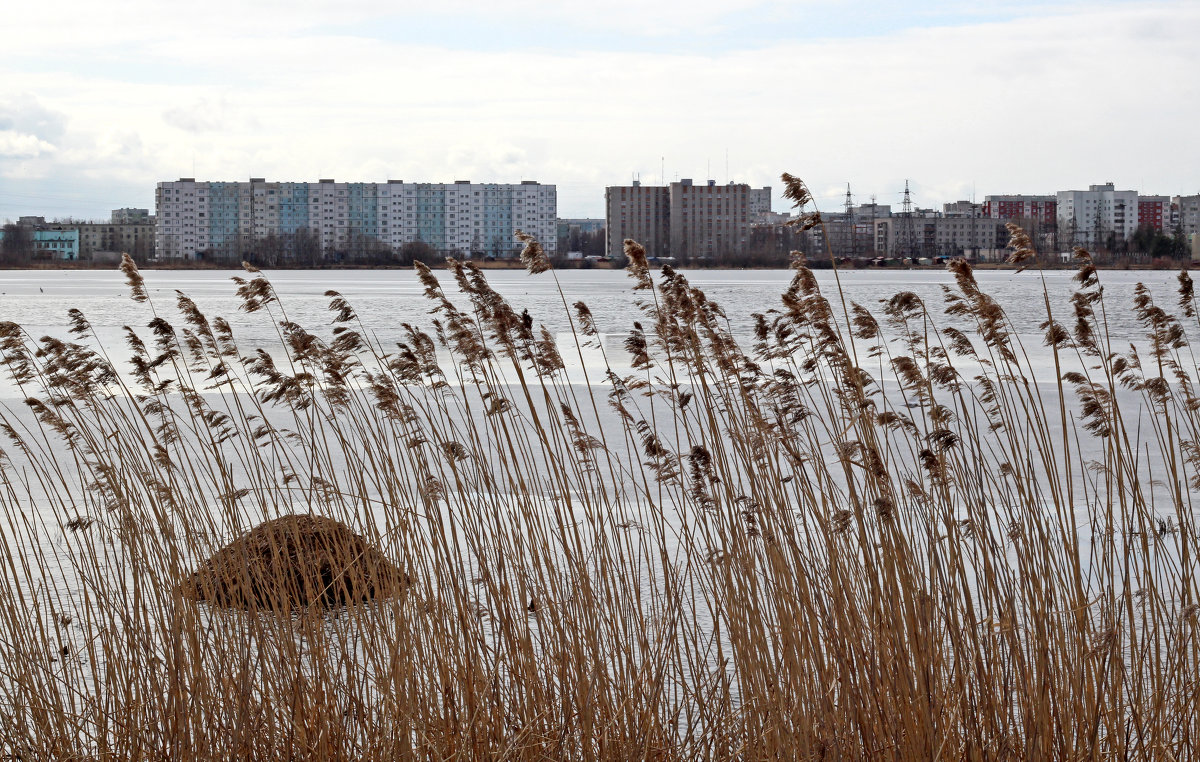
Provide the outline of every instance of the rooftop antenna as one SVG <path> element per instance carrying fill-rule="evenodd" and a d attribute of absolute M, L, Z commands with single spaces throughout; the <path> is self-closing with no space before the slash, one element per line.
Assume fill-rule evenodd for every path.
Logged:
<path fill-rule="evenodd" d="M 665 156 L 660 156 L 660 184 L 664 186 L 668 184 L 666 180 L 665 173 Z"/>
<path fill-rule="evenodd" d="M 725 160 L 726 178 L 727 184 L 732 182 L 729 169 L 729 150 L 727 146 L 725 153 Z"/>

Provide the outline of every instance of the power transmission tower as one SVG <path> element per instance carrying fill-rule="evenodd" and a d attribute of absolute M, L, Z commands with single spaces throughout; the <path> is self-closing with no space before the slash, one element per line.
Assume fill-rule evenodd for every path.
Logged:
<path fill-rule="evenodd" d="M 847 253 L 851 258 L 855 258 L 857 254 L 856 236 L 852 197 L 849 183 L 847 183 L 847 189 L 845 199 L 845 215 L 846 233 L 848 245 L 843 247 L 843 251 Z"/>
<path fill-rule="evenodd" d="M 913 258 L 917 256 L 918 248 L 912 204 L 908 180 L 906 180 L 901 213 L 895 232 L 894 247 L 894 255 L 903 258 Z"/>

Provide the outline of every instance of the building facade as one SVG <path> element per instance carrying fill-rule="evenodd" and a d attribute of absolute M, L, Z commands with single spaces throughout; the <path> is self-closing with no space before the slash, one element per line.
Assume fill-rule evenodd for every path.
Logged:
<path fill-rule="evenodd" d="M 481 255 L 512 257 L 521 249 L 514 236 L 517 229 L 534 235 L 551 255 L 556 247 L 557 187 L 527 180 L 517 184 L 479 184 L 463 181 L 445 184 L 411 183 L 390 180 L 385 183 L 347 183 L 324 178 L 316 182 L 269 182 L 264 178 L 252 178 L 247 182 L 200 182 L 184 177 L 176 182 L 160 182 L 156 190 L 156 247 L 159 257 L 168 259 L 205 257 L 236 258 L 265 245 L 311 249 L 323 256 L 352 257 L 358 254 L 397 250 L 409 243 L 420 242 L 443 254 L 464 256 Z"/>
<path fill-rule="evenodd" d="M 1137 227 L 1164 231 L 1171 229 L 1171 199 L 1166 196 L 1138 196 L 1137 203 Z"/>
<path fill-rule="evenodd" d="M 43 218 L 26 217 L 21 220 L 41 220 L 39 225 L 17 223 L 26 233 L 18 233 L 28 246 L 27 252 L 35 259 L 76 260 L 80 259 L 80 232 L 73 226 L 63 226 L 55 224 L 46 225 Z M 6 232 L 0 229 L 0 242 L 6 237 Z"/>
<path fill-rule="evenodd" d="M 751 224 L 771 223 L 775 219 L 772 214 L 772 201 L 771 188 L 767 186 L 759 189 L 751 188 L 749 192 L 749 211 Z"/>
<path fill-rule="evenodd" d="M 68 228 L 49 228 L 33 232 L 33 245 L 36 253 L 51 259 L 62 260 L 77 260 L 80 256 L 80 235 L 78 229 Z"/>
<path fill-rule="evenodd" d="M 77 226 L 79 234 L 80 256 L 86 259 L 100 252 L 128 253 L 136 258 L 149 258 L 153 255 L 155 240 L 155 232 L 153 223 L 136 224 L 85 223 L 81 223 Z"/>
<path fill-rule="evenodd" d="M 1181 228 L 1186 235 L 1192 236 L 1200 234 L 1200 195 L 1190 195 L 1188 196 L 1176 196 L 1172 198 L 1172 206 L 1175 217 L 1174 224 Z"/>
<path fill-rule="evenodd" d="M 987 217 L 955 216 L 940 216 L 928 212 L 907 217 L 897 215 L 876 220 L 874 227 L 876 252 L 891 257 L 962 257 L 985 259 L 994 251 L 1004 249 L 1009 239 L 1009 234 L 1003 221 Z M 911 226 L 911 231 L 905 232 L 905 225 Z M 905 237 L 912 243 L 906 244 Z"/>
<path fill-rule="evenodd" d="M 144 224 L 153 222 L 153 218 L 148 209 L 140 208 L 123 208 L 121 209 L 112 210 L 110 219 L 113 224 L 123 225 L 124 224 Z"/>
<path fill-rule="evenodd" d="M 609 256 L 616 256 L 623 252 L 624 239 L 634 239 L 644 247 L 649 257 L 671 257 L 670 224 L 670 188 L 666 186 L 642 186 L 638 180 L 629 186 L 606 187 L 606 224 Z"/>
<path fill-rule="evenodd" d="M 947 202 L 943 204 L 943 216 L 948 217 L 983 217 L 983 206 L 972 201 L 966 200 L 960 200 L 953 202 Z"/>
<path fill-rule="evenodd" d="M 691 180 L 685 179 L 670 185 L 670 235 L 672 254 L 684 261 L 697 260 L 711 260 L 743 250 L 749 239 L 750 219 L 750 186 L 745 184 L 729 184 L 721 186 L 710 180 L 706 185 L 694 185 Z"/>
<path fill-rule="evenodd" d="M 758 196 L 756 203 L 761 208 L 765 196 L 765 214 L 770 215 L 770 188 L 754 189 L 746 184 L 717 185 L 714 180 L 698 186 L 690 179 L 683 179 L 666 186 L 644 186 L 635 181 L 631 186 L 614 186 L 606 189 L 606 215 L 608 235 L 608 254 L 614 255 L 622 250 L 624 240 L 631 238 L 641 243 L 651 257 L 675 257 L 684 261 L 712 260 L 744 250 L 750 236 L 752 192 Z"/>
<path fill-rule="evenodd" d="M 572 232 L 585 233 L 597 233 L 605 229 L 606 221 L 600 218 L 559 218 L 556 222 L 556 234 L 559 239 L 566 237 Z"/>
<path fill-rule="evenodd" d="M 992 195 L 986 197 L 982 207 L 982 216 L 1007 221 L 1023 220 L 1036 222 L 1048 227 L 1052 227 L 1057 224 L 1058 197 L 1051 195 Z"/>
<path fill-rule="evenodd" d="M 1132 236 L 1138 225 L 1138 194 L 1134 190 L 1116 190 L 1113 183 L 1089 186 L 1087 191 L 1059 191 L 1057 195 L 1057 217 L 1061 243 L 1092 248 L 1106 246 L 1111 239 L 1126 240 Z"/>

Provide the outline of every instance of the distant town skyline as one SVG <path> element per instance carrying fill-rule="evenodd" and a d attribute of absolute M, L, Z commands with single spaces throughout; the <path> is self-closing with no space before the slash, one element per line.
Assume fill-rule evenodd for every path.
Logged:
<path fill-rule="evenodd" d="M 1200 8 L 1194 2 L 1009 2 L 1000 7 L 933 1 L 881 5 L 864 1 L 672 0 L 646 8 L 632 0 L 588 3 L 381 2 L 212 2 L 186 8 L 133 0 L 116 13 L 103 5 L 52 0 L 9 9 L 0 61 L 0 219 L 36 215 L 103 218 L 116 207 L 153 207 L 155 183 L 184 176 L 215 180 L 275 179 L 506 183 L 534 180 L 557 185 L 560 217 L 603 217 L 605 186 L 681 179 L 734 181 L 781 190 L 780 171 L 805 177 L 825 210 L 839 209 L 849 180 L 857 203 L 897 204 L 907 179 L 920 206 L 992 194 L 1047 193 L 1108 182 L 1146 194 L 1196 194 L 1200 189 L 1200 144 L 1191 136 L 1200 118 L 1200 86 L 1192 74 L 1200 61 Z"/>

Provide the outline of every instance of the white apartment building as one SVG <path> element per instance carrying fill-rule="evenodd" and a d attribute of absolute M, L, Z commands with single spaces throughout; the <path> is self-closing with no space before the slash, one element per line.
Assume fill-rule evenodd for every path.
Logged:
<path fill-rule="evenodd" d="M 1138 192 L 1131 190 L 1115 190 L 1113 182 L 1100 185 L 1091 185 L 1087 191 L 1058 191 L 1057 196 L 1057 216 L 1061 242 L 1071 244 L 1093 247 L 1105 245 L 1111 235 L 1123 240 L 1132 236 L 1138 225 Z"/>
<path fill-rule="evenodd" d="M 159 182 L 156 192 L 157 211 L 156 243 L 160 258 L 238 257 L 272 237 L 284 245 L 306 236 L 317 242 L 323 254 L 351 256 L 368 246 L 395 249 L 418 240 L 445 254 L 462 256 L 485 255 L 512 257 L 521 248 L 514 236 L 516 229 L 535 235 L 549 254 L 556 249 L 557 187 L 527 180 L 517 184 L 478 184 L 462 181 L 445 184 L 411 183 L 390 180 L 385 183 L 339 183 L 332 179 L 298 183 L 268 182 L 263 178 L 252 178 L 247 182 L 196 182 L 194 178 L 183 178 L 176 182 Z"/>
<path fill-rule="evenodd" d="M 1171 222 L 1179 225 L 1186 235 L 1192 236 L 1200 234 L 1200 195 L 1190 195 L 1188 196 L 1176 196 L 1171 199 L 1173 213 L 1178 216 Z"/>
<path fill-rule="evenodd" d="M 751 224 L 764 223 L 772 221 L 772 200 L 771 189 L 768 185 L 760 189 L 750 188 L 749 193 L 749 212 Z"/>
<path fill-rule="evenodd" d="M 204 250 L 209 247 L 208 202 L 208 183 L 197 184 L 193 178 L 182 178 L 176 183 L 159 183 L 156 192 L 155 252 L 159 258 L 176 258 L 185 257 L 186 253 Z"/>

